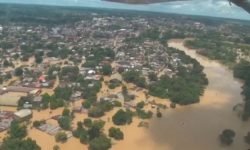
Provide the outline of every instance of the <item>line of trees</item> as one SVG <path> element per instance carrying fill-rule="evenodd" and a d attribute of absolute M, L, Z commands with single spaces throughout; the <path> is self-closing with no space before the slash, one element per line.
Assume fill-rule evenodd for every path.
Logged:
<path fill-rule="evenodd" d="M 244 96 L 245 105 L 244 106 L 244 111 L 242 117 L 243 120 L 248 120 L 248 119 L 250 116 L 250 62 L 244 61 L 242 61 L 234 67 L 234 75 L 236 78 L 240 78 L 240 79 L 244 80 L 244 86 L 242 87 L 243 89 L 242 93 Z"/>
<path fill-rule="evenodd" d="M 5 138 L 4 139 L 2 145 L 0 146 L 0 150 L 41 150 L 40 146 L 38 145 L 37 145 L 36 141 L 35 141 L 30 138 L 26 138 L 27 134 L 27 128 L 26 126 L 22 124 L 22 125 L 20 124 L 16 121 L 12 121 L 10 128 L 10 129 L 8 132 L 8 136 Z"/>

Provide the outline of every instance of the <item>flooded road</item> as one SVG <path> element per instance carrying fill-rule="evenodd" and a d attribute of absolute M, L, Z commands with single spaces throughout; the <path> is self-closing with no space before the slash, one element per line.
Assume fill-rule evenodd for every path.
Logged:
<path fill-rule="evenodd" d="M 188 106 L 180 107 L 174 110 L 169 110 L 164 113 L 164 118 L 160 121 L 153 119 L 150 131 L 153 139 L 160 145 L 164 147 L 165 146 L 172 150 L 224 150 L 222 149 L 231 150 L 247 150 L 250 146 L 244 143 L 244 137 L 249 130 L 250 132 L 250 126 L 249 122 L 242 122 L 235 111 L 234 113 L 233 108 L 237 103 L 242 103 L 241 89 L 242 83 L 233 77 L 233 72 L 226 67 L 215 61 L 212 61 L 200 55 L 195 53 L 195 51 L 184 47 L 184 40 L 172 40 L 168 42 L 169 46 L 182 50 L 188 55 L 197 60 L 204 67 L 204 71 L 209 81 L 209 84 L 204 94 L 200 99 L 200 103 Z M 236 133 L 236 137 L 233 144 L 229 147 L 225 147 L 221 146 L 217 136 L 226 128 L 233 129 Z"/>

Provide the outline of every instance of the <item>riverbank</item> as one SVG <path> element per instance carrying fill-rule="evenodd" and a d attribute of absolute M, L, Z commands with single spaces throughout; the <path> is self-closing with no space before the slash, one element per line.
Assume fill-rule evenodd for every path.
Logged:
<path fill-rule="evenodd" d="M 188 55 L 195 59 L 204 67 L 204 71 L 209 81 L 209 84 L 206 89 L 204 94 L 201 98 L 200 103 L 198 103 L 186 106 L 179 106 L 175 109 L 167 109 L 161 112 L 163 113 L 163 118 L 158 118 L 154 115 L 153 119 L 146 121 L 149 122 L 149 128 L 141 128 L 137 126 L 142 120 L 134 116 L 132 125 L 121 126 L 120 128 L 124 133 L 124 140 L 120 141 L 112 141 L 113 145 L 111 150 L 118 150 L 129 149 L 133 150 L 137 149 L 150 150 L 179 150 L 184 148 L 187 150 L 225 150 L 223 149 L 232 150 L 240 149 L 239 150 L 249 149 L 249 146 L 245 143 L 243 138 L 250 129 L 249 122 L 242 122 L 241 120 L 233 110 L 233 108 L 236 104 L 244 102 L 241 94 L 242 88 L 241 90 L 242 83 L 233 77 L 233 73 L 225 66 L 215 61 L 210 60 L 196 53 L 195 50 L 189 49 L 184 46 L 184 40 L 170 40 L 168 45 L 183 51 Z M 63 144 L 56 143 L 54 137 L 40 131 L 34 128 L 28 128 L 30 137 L 37 141 L 38 145 L 42 146 L 42 150 L 51 150 L 54 145 L 60 145 L 61 150 L 80 149 L 87 150 L 87 146 L 80 143 L 79 139 L 73 137 Z M 227 128 L 233 129 L 236 133 L 236 137 L 234 143 L 229 147 L 225 147 L 221 146 L 218 137 L 222 130 Z M 51 118 L 52 116 L 61 114 L 63 107 L 50 112 L 49 110 L 39 111 L 34 111 L 32 121 Z M 105 134 L 111 126 L 114 126 L 112 122 L 108 121 L 119 108 L 116 108 L 109 112 L 103 117 L 99 118 L 107 122 L 106 123 L 104 129 Z M 133 91 L 133 85 L 128 83 L 128 89 L 133 92 L 135 92 L 137 102 L 145 99 L 145 95 L 143 91 Z M 87 114 L 75 114 L 73 125 L 76 128 L 77 121 L 81 121 L 85 118 L 87 118 Z M 170 101 L 153 97 L 155 100 L 168 106 L 170 105 Z M 106 95 L 107 87 L 103 82 L 102 95 Z M 121 91 L 120 87 L 113 90 L 109 90 L 109 93 Z M 4 110 L 14 110 L 14 108 L 0 107 Z M 73 105 L 76 106 L 81 106 L 81 100 Z M 6 132 L 2 132 L 0 138 L 4 137 Z M 57 122 L 49 120 L 49 124 L 57 123 Z"/>
<path fill-rule="evenodd" d="M 233 108 L 236 104 L 244 102 L 241 94 L 242 88 L 241 90 L 242 83 L 233 77 L 233 73 L 225 66 L 215 61 L 212 61 L 198 54 L 194 50 L 184 47 L 184 40 L 172 40 L 168 42 L 169 47 L 173 47 L 183 51 L 188 55 L 197 60 L 204 67 L 204 71 L 209 81 L 209 84 L 204 94 L 201 98 L 200 103 L 178 108 L 165 114 L 167 119 L 160 122 L 153 120 L 152 123 L 153 128 L 149 129 L 153 139 L 161 145 L 171 146 L 170 149 L 173 150 L 185 149 L 190 150 L 198 149 L 209 150 L 213 149 L 220 150 L 227 149 L 231 150 L 240 149 L 246 149 L 250 147 L 245 143 L 243 138 L 250 129 L 249 123 L 240 121 L 241 120 L 233 110 Z M 236 137 L 234 143 L 229 147 L 225 147 L 221 146 L 218 139 L 218 135 L 226 128 L 232 128 L 236 133 Z"/>

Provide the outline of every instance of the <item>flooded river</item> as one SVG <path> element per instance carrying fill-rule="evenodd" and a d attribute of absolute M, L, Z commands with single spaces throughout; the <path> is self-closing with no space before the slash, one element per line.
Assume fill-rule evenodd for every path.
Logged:
<path fill-rule="evenodd" d="M 195 53 L 195 51 L 184 47 L 184 40 L 173 40 L 168 43 L 170 47 L 174 47 L 183 51 L 188 55 L 197 60 L 204 67 L 204 71 L 209 81 L 209 84 L 204 94 L 201 98 L 200 103 L 179 108 L 175 110 L 168 110 L 164 115 L 163 120 L 159 121 L 155 119 L 152 124 L 152 128 L 150 130 L 152 137 L 159 145 L 165 146 L 172 150 L 224 150 L 222 149 L 231 150 L 246 150 L 250 147 L 244 143 L 244 137 L 249 130 L 250 132 L 250 123 L 242 122 L 235 112 L 232 109 L 235 105 L 242 102 L 241 89 L 242 83 L 233 77 L 233 72 L 226 67 L 215 61 L 212 61 L 200 55 Z M 218 137 L 222 130 L 227 128 L 233 129 L 236 133 L 236 137 L 234 143 L 229 147 L 225 147 L 221 146 Z"/>
<path fill-rule="evenodd" d="M 154 117 L 150 122 L 149 129 L 143 128 L 138 128 L 137 126 L 141 120 L 137 118 L 133 118 L 133 123 L 130 125 L 120 127 L 125 134 L 124 140 L 120 141 L 112 141 L 113 145 L 111 150 L 246 150 L 250 147 L 244 141 L 244 137 L 249 130 L 250 132 L 250 123 L 241 121 L 236 112 L 233 111 L 233 107 L 237 104 L 242 102 L 241 89 L 242 83 L 233 77 L 232 71 L 226 67 L 215 61 L 212 61 L 195 53 L 196 52 L 183 46 L 184 40 L 173 40 L 169 42 L 169 46 L 182 50 L 195 59 L 202 65 L 209 81 L 207 88 L 199 103 L 191 105 L 179 107 L 175 109 L 168 109 L 163 111 L 163 118 L 158 118 Z M 29 129 L 29 137 L 36 140 L 43 150 L 52 150 L 54 145 L 59 145 L 62 150 L 80 149 L 87 150 L 87 145 L 80 144 L 79 139 L 74 138 L 70 138 L 69 141 L 63 144 L 59 144 L 55 142 L 54 137 L 33 128 L 34 129 Z M 218 135 L 226 128 L 232 129 L 237 133 L 233 144 L 229 147 L 225 147 L 221 145 L 218 139 Z M 63 108 L 55 110 L 51 115 L 49 109 L 41 112 L 34 112 L 34 120 L 49 118 L 53 115 L 61 114 Z M 106 121 L 105 128 L 106 133 L 113 124 L 107 120 L 112 117 L 118 108 L 100 118 Z M 76 115 L 74 122 L 75 127 L 78 120 L 80 121 L 87 117 L 86 114 Z M 145 99 L 143 92 L 139 92 L 136 99 L 141 100 Z M 162 101 L 169 105 L 169 100 L 160 100 Z M 0 135 L 0 139 L 5 136 L 5 132 Z M 105 87 L 102 91 L 106 91 Z M 79 107 L 81 104 L 79 101 Z"/>

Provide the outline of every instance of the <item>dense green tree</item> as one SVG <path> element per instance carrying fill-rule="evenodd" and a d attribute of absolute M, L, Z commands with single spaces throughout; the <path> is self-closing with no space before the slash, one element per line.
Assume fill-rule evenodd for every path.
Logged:
<path fill-rule="evenodd" d="M 49 106 L 49 104 L 51 97 L 48 93 L 46 93 L 42 95 L 42 107 L 43 109 L 47 109 Z"/>
<path fill-rule="evenodd" d="M 130 124 L 132 121 L 132 116 L 131 112 L 127 110 L 128 111 L 125 111 L 121 109 L 117 111 L 112 118 L 113 123 L 116 125 L 123 125 Z"/>
<path fill-rule="evenodd" d="M 55 94 L 54 92 L 56 98 L 60 98 L 66 100 L 70 100 L 70 96 L 72 95 L 72 89 L 71 88 L 66 86 L 67 87 L 58 87 L 54 90 Z"/>
<path fill-rule="evenodd" d="M 136 109 L 137 116 L 142 119 L 148 119 L 152 118 L 153 114 L 151 111 L 147 111 L 147 112 L 144 110 L 140 109 Z"/>
<path fill-rule="evenodd" d="M 112 73 L 112 67 L 109 63 L 109 65 L 107 64 L 102 66 L 102 70 L 101 70 L 103 75 L 111 75 Z"/>
<path fill-rule="evenodd" d="M 69 52 L 69 50 L 64 48 L 65 49 L 61 49 L 59 52 L 60 57 L 63 59 L 67 58 L 69 55 L 70 50 Z"/>
<path fill-rule="evenodd" d="M 92 127 L 93 123 L 91 119 L 90 118 L 86 118 L 86 120 L 85 118 L 83 124 L 87 127 L 89 128 Z"/>
<path fill-rule="evenodd" d="M 111 137 L 117 140 L 122 140 L 124 138 L 124 134 L 123 133 L 119 128 L 111 127 L 109 130 L 109 137 Z"/>
<path fill-rule="evenodd" d="M 26 126 L 21 125 L 16 121 L 12 121 L 9 132 L 10 138 L 17 138 L 21 139 L 27 136 L 27 130 Z"/>
<path fill-rule="evenodd" d="M 235 136 L 235 132 L 233 130 L 229 129 L 225 129 L 220 136 L 220 140 L 222 144 L 227 145 L 231 145 L 233 142 L 233 140 Z"/>
<path fill-rule="evenodd" d="M 92 101 L 86 100 L 82 103 L 82 105 L 85 109 L 89 109 L 90 108 L 92 103 L 90 102 Z"/>
<path fill-rule="evenodd" d="M 28 138 L 24 140 L 18 139 L 7 139 L 9 138 L 5 139 L 4 140 L 1 146 L 0 145 L 0 150 L 41 150 L 40 146 L 38 145 L 37 145 L 36 141 L 32 140 L 33 139 Z"/>
<path fill-rule="evenodd" d="M 65 66 L 64 68 L 63 66 L 59 75 L 61 76 L 59 76 L 61 80 L 63 78 L 65 81 L 66 79 L 72 82 L 76 81 L 77 78 L 79 73 L 79 68 L 76 66 Z"/>
<path fill-rule="evenodd" d="M 64 100 L 59 98 L 58 100 L 55 96 L 51 96 L 50 103 L 50 108 L 52 109 L 56 109 L 60 107 L 63 107 L 64 105 Z"/>
<path fill-rule="evenodd" d="M 139 101 L 136 105 L 136 108 L 139 109 L 143 109 L 145 105 L 145 103 L 146 102 L 142 101 L 140 103 Z"/>
<path fill-rule="evenodd" d="M 245 81 L 244 86 L 241 88 L 243 88 L 243 92 L 242 93 L 244 96 L 245 104 L 244 108 L 244 112 L 242 116 L 243 121 L 244 120 L 248 120 L 248 119 L 250 116 L 250 62 L 244 61 L 242 61 L 234 67 L 234 76 L 241 79 Z"/>
<path fill-rule="evenodd" d="M 143 87 L 143 89 L 146 85 L 146 82 L 144 77 L 142 76 L 141 72 L 135 71 L 136 70 L 133 70 L 125 72 L 122 74 L 123 78 L 126 82 L 133 83 L 139 87 Z"/>
<path fill-rule="evenodd" d="M 92 125 L 90 129 L 89 127 L 88 133 L 90 141 L 91 140 L 98 137 L 102 134 L 102 131 L 101 131 L 105 124 L 105 122 L 101 120 L 95 120 Z"/>
<path fill-rule="evenodd" d="M 89 108 L 88 115 L 89 117 L 93 117 L 96 118 L 104 116 L 105 113 L 104 110 L 100 107 L 95 106 L 93 107 L 90 109 Z"/>
<path fill-rule="evenodd" d="M 80 142 L 84 144 L 88 143 L 89 140 L 89 136 L 87 131 L 83 126 L 82 122 L 78 122 L 77 125 L 77 129 L 73 131 L 73 136 L 80 139 Z"/>
<path fill-rule="evenodd" d="M 89 136 L 87 132 L 86 131 L 82 131 L 81 133 L 80 131 L 80 134 L 79 138 L 81 143 L 85 144 L 89 142 Z"/>
<path fill-rule="evenodd" d="M 89 150 L 106 150 L 110 149 L 112 145 L 111 144 L 111 140 L 105 136 L 103 135 L 101 136 L 100 136 L 96 138 L 91 141 L 90 140 L 89 146 Z"/>
<path fill-rule="evenodd" d="M 19 67 L 15 69 L 15 76 L 22 76 L 23 74 L 23 69 L 20 67 Z"/>
<path fill-rule="evenodd" d="M 39 55 L 35 55 L 35 61 L 38 65 L 39 64 L 43 62 L 43 57 Z"/>
<path fill-rule="evenodd" d="M 61 128 L 65 130 L 70 130 L 71 128 L 71 118 L 67 116 L 63 116 L 58 119 L 58 123 Z"/>
<path fill-rule="evenodd" d="M 46 123 L 46 121 L 45 120 L 37 121 L 37 120 L 33 122 L 33 126 L 37 128 L 37 127 L 41 126 L 41 125 Z"/>

